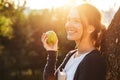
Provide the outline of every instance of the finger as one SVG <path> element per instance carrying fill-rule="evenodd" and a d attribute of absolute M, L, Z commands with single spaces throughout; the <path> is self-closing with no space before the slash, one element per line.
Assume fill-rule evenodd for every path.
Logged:
<path fill-rule="evenodd" d="M 44 33 L 42 36 L 42 41 L 44 45 L 47 45 L 47 42 L 46 42 L 48 38 L 46 34 Z"/>
<path fill-rule="evenodd" d="M 48 38 L 49 37 L 45 37 L 44 42 L 46 45 L 47 43 L 46 42 Z"/>
<path fill-rule="evenodd" d="M 41 37 L 41 41 L 44 42 L 46 36 L 44 32 Z"/>

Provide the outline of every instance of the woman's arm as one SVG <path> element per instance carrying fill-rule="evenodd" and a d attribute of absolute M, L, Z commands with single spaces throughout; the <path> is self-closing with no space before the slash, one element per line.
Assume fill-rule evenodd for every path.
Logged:
<path fill-rule="evenodd" d="M 47 59 L 47 63 L 44 69 L 43 78 L 43 80 L 56 80 L 56 75 L 54 75 L 56 68 L 56 59 L 57 61 L 56 51 L 47 51 L 48 55 Z"/>
<path fill-rule="evenodd" d="M 56 76 L 54 75 L 56 66 L 56 60 L 57 56 L 56 55 L 58 54 L 56 54 L 58 47 L 58 38 L 54 43 L 50 44 L 47 43 L 48 36 L 44 33 L 43 34 L 41 38 L 41 42 L 42 41 L 44 47 L 48 53 L 47 61 L 46 65 L 44 69 L 43 76 L 43 80 L 56 80 Z M 56 35 L 56 37 L 57 37 L 57 36 Z"/>

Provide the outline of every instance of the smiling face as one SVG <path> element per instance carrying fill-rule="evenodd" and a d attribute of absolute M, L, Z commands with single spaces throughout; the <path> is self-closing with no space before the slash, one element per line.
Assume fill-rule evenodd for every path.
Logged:
<path fill-rule="evenodd" d="M 66 24 L 66 28 L 65 26 L 67 34 L 67 39 L 70 40 L 80 40 L 83 34 L 83 24 L 81 22 L 80 17 L 76 9 L 74 7 L 69 14 L 67 23 Z"/>
<path fill-rule="evenodd" d="M 98 11 L 96 7 L 92 6 L 91 4 L 85 3 L 86 4 L 82 4 L 71 9 L 71 12 L 69 13 L 68 20 L 66 24 L 66 26 L 67 38 L 69 40 L 73 40 L 75 41 L 77 46 L 80 45 L 85 45 L 85 43 L 88 44 L 90 44 L 88 45 L 87 45 L 88 47 L 91 43 L 93 45 L 99 44 L 97 40 L 98 40 L 99 36 L 98 34 L 101 30 L 101 15 L 99 11 Z"/>

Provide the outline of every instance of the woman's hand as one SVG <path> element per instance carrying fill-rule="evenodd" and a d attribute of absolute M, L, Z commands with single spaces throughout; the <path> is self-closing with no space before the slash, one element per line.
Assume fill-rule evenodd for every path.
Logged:
<path fill-rule="evenodd" d="M 58 49 L 58 37 L 55 43 L 53 44 L 49 44 L 46 42 L 48 38 L 46 34 L 44 33 L 43 32 L 41 39 L 42 42 L 44 47 L 47 51 L 57 51 Z"/>

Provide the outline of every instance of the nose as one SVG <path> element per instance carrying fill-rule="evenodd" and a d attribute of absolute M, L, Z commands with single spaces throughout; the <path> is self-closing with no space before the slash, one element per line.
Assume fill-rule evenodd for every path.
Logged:
<path fill-rule="evenodd" d="M 69 21 L 67 21 L 65 25 L 65 28 L 68 28 L 72 26 L 72 23 Z"/>

